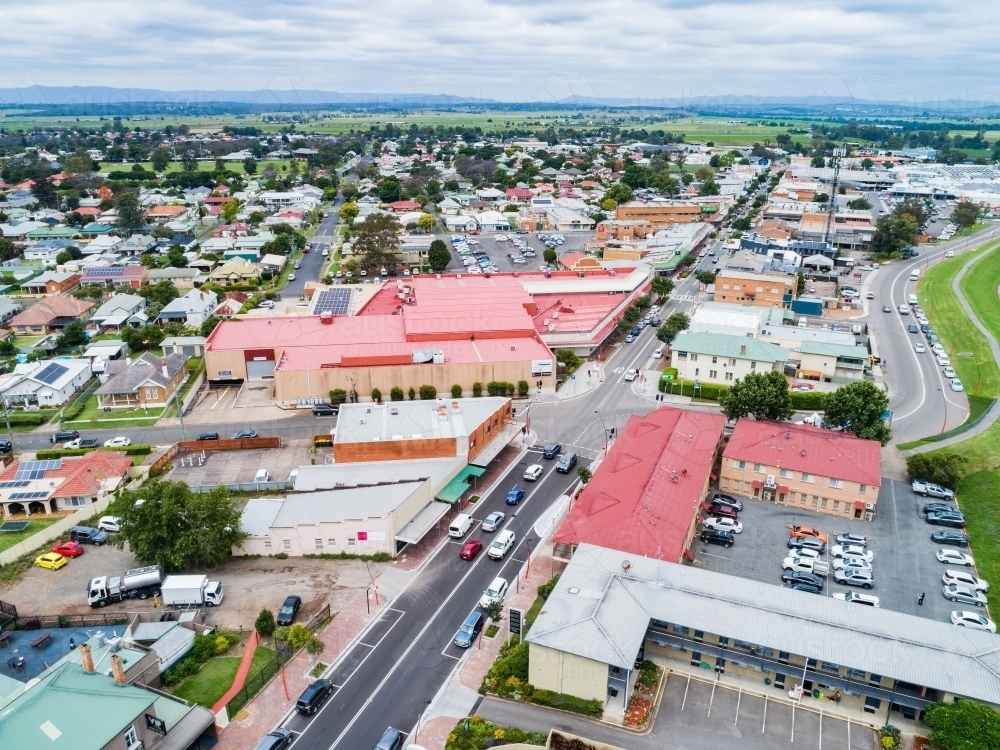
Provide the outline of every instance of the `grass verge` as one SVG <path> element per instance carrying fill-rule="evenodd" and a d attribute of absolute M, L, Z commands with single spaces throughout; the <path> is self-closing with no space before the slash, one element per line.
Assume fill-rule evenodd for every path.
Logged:
<path fill-rule="evenodd" d="M 20 543 L 50 526 L 62 518 L 46 518 L 30 521 L 28 526 L 23 532 L 4 532 L 0 533 L 0 552 L 3 552 Z"/>
<path fill-rule="evenodd" d="M 977 574 L 988 581 L 1000 581 L 1000 557 L 997 553 L 1000 548 L 1000 473 L 994 470 L 986 470 L 967 475 L 961 482 L 958 489 L 959 504 L 966 518 L 971 551 L 976 561 Z"/>
<path fill-rule="evenodd" d="M 209 709 L 227 692 L 232 685 L 241 661 L 241 657 L 217 657 L 210 660 L 195 674 L 190 677 L 174 691 L 175 695 L 193 703 L 197 703 Z M 274 659 L 276 651 L 259 645 L 254 654 L 248 675 L 253 675 L 260 671 L 266 663 Z"/>

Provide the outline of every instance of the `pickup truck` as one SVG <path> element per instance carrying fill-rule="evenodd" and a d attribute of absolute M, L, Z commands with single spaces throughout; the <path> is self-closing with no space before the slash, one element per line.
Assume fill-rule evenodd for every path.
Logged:
<path fill-rule="evenodd" d="M 954 500 L 955 496 L 953 491 L 932 483 L 919 479 L 913 479 L 911 482 L 911 488 L 914 493 L 919 494 L 924 497 L 934 497 Z"/>
<path fill-rule="evenodd" d="M 68 450 L 79 449 L 99 448 L 99 441 L 95 439 L 89 439 L 77 438 L 64 444 L 63 448 Z"/>
<path fill-rule="evenodd" d="M 818 559 L 794 557 L 785 557 L 782 566 L 783 570 L 788 570 L 798 572 L 806 572 L 825 577 L 829 574 L 829 563 Z"/>

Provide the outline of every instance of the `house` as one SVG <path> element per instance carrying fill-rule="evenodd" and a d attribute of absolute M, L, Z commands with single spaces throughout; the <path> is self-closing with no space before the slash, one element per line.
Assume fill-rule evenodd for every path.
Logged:
<path fill-rule="evenodd" d="M 39 513 L 49 514 L 67 511 L 71 512 L 103 500 L 120 488 L 127 480 L 132 460 L 123 452 L 99 450 L 81 456 L 56 459 L 44 469 L 38 469 L 36 465 L 22 466 L 23 461 L 15 461 L 0 473 L 0 505 L 6 518 L 18 514 L 33 515 Z"/>
<path fill-rule="evenodd" d="M 457 215 L 462 205 L 448 196 L 441 201 L 437 203 L 438 210 L 442 215 L 449 216 Z"/>
<path fill-rule="evenodd" d="M 275 273 L 279 272 L 283 270 L 288 261 L 287 256 L 275 254 L 266 254 L 259 260 L 259 266 L 263 269 L 268 269 Z"/>
<path fill-rule="evenodd" d="M 96 305 L 93 301 L 79 300 L 70 297 L 54 296 L 39 301 L 13 317 L 10 321 L 10 327 L 20 336 L 45 334 L 60 330 L 69 324 L 87 315 Z"/>
<path fill-rule="evenodd" d="M 137 313 L 145 309 L 147 303 L 146 299 L 137 295 L 127 294 L 115 294 L 112 298 L 100 306 L 90 318 L 99 328 L 108 327 L 115 327 L 119 329 L 124 325 Z"/>
<path fill-rule="evenodd" d="M 185 206 L 175 205 L 167 205 L 163 206 L 156 206 L 151 208 L 146 211 L 147 218 L 156 222 L 163 222 L 177 220 L 185 216 L 188 210 Z"/>
<path fill-rule="evenodd" d="M 148 279 L 149 269 L 139 265 L 131 265 L 127 266 L 107 266 L 89 267 L 84 269 L 81 280 L 81 284 L 100 284 L 112 287 L 128 287 L 132 289 L 140 289 Z"/>
<path fill-rule="evenodd" d="M 825 429 L 810 425 L 740 419 L 723 453 L 720 475 L 720 488 L 727 492 L 786 505 L 797 510 L 809 510 L 856 519 L 872 519 L 881 482 L 881 444 L 877 441 L 861 439 L 850 433 Z"/>
<path fill-rule="evenodd" d="M 483 231 L 506 231 L 510 229 L 509 223 L 505 215 L 497 211 L 488 210 L 478 214 L 477 219 L 479 225 Z"/>
<path fill-rule="evenodd" d="M 135 359 L 120 360 L 108 363 L 109 379 L 95 391 L 100 407 L 107 408 L 145 406 L 163 406 L 185 380 L 187 373 L 186 357 L 181 354 L 170 354 L 163 358 L 148 352 Z"/>
<path fill-rule="evenodd" d="M 159 244 L 159 240 L 147 235 L 134 235 L 129 238 L 120 246 L 116 250 L 118 252 L 132 256 L 153 252 Z"/>
<path fill-rule="evenodd" d="M 241 292 L 235 291 L 227 294 L 225 298 L 212 313 L 213 317 L 228 318 L 239 313 L 249 296 L 248 294 Z"/>
<path fill-rule="evenodd" d="M 244 260 L 232 260 L 224 264 L 210 273 L 209 278 L 214 282 L 224 284 L 243 284 L 249 282 L 250 279 L 258 279 L 261 274 L 261 270 L 257 264 Z"/>
<path fill-rule="evenodd" d="M 184 295 L 172 301 L 162 308 L 157 320 L 161 324 L 169 322 L 179 322 L 190 325 L 198 326 L 211 316 L 212 312 L 218 305 L 216 293 L 193 289 Z"/>
<path fill-rule="evenodd" d="M 62 359 L 16 364 L 13 372 L 0 376 L 0 398 L 12 404 L 16 404 L 46 407 L 61 406 L 69 401 L 73 394 L 83 389 L 92 376 L 91 363 L 89 359 Z"/>
<path fill-rule="evenodd" d="M 672 344 L 671 366 L 677 369 L 678 379 L 722 385 L 732 385 L 736 379 L 742 378 L 752 372 L 766 373 L 772 370 L 782 372 L 789 355 L 788 349 L 749 337 L 714 333 L 681 331 Z"/>
<path fill-rule="evenodd" d="M 58 295 L 68 292 L 80 285 L 80 276 L 75 273 L 65 273 L 53 271 L 49 271 L 21 284 L 21 289 L 25 294 L 46 295 Z"/>
<path fill-rule="evenodd" d="M 843 345 L 831 343 L 804 341 L 801 345 L 798 377 L 806 379 L 843 383 L 863 378 L 865 367 L 869 360 L 869 354 L 866 347 L 858 345 Z"/>
<path fill-rule="evenodd" d="M 415 201 L 401 200 L 387 204 L 387 207 L 390 212 L 397 214 L 420 211 L 421 207 L 421 204 Z"/>
<path fill-rule="evenodd" d="M 81 248 L 81 253 L 86 256 L 98 255 L 111 252 L 118 252 L 120 248 L 125 244 L 123 238 L 107 235 L 102 235 L 93 239 Z"/>
<path fill-rule="evenodd" d="M 202 273 L 198 268 L 193 267 L 177 268 L 169 267 L 160 269 L 149 269 L 148 278 L 148 284 L 155 284 L 162 280 L 170 280 L 177 289 L 190 289 L 194 287 L 195 281 Z"/>
<path fill-rule="evenodd" d="M 4 325 L 14 317 L 19 312 L 23 309 L 23 305 L 19 302 L 13 300 L 5 296 L 0 296 L 0 325 Z"/>
<path fill-rule="evenodd" d="M 470 232 L 479 229 L 479 223 L 475 217 L 467 215 L 445 215 L 444 218 L 447 229 L 454 232 Z"/>
<path fill-rule="evenodd" d="M 58 254 L 71 247 L 77 247 L 79 243 L 63 239 L 54 239 L 35 242 L 25 248 L 23 255 L 25 261 L 40 261 L 44 265 L 55 265 Z"/>
<path fill-rule="evenodd" d="M 189 336 L 187 337 L 171 337 L 164 339 L 161 343 L 162 352 L 165 357 L 172 354 L 177 354 L 183 356 L 187 359 L 194 357 L 203 357 L 205 345 L 207 338 L 200 336 Z"/>

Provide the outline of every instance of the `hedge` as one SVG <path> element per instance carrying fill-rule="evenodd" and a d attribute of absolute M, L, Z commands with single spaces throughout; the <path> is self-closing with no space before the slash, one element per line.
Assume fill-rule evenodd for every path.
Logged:
<path fill-rule="evenodd" d="M 52 413 L 47 414 L 27 412 L 10 412 L 8 416 L 11 426 L 39 426 L 49 421 L 52 417 Z"/>
<path fill-rule="evenodd" d="M 790 401 L 792 408 L 798 411 L 822 411 L 825 407 L 826 393 L 817 391 L 790 391 Z M 698 398 L 711 401 L 718 401 L 728 389 L 728 387 L 710 383 L 702 383 L 697 394 Z M 669 384 L 673 383 L 673 394 L 681 393 L 686 396 L 695 397 L 695 391 L 693 381 L 684 381 L 680 389 L 675 381 L 668 381 L 661 379 L 658 386 L 660 391 L 664 393 L 670 392 Z"/>
<path fill-rule="evenodd" d="M 68 457 L 82 456 L 96 449 L 95 448 L 82 448 L 80 449 L 57 449 L 41 450 L 36 453 L 37 460 L 47 460 Z M 150 445 L 145 445 L 141 444 L 118 448 L 105 448 L 102 446 L 97 449 L 101 450 L 123 452 L 127 455 L 132 456 L 145 456 L 150 454 L 154 448 Z"/>

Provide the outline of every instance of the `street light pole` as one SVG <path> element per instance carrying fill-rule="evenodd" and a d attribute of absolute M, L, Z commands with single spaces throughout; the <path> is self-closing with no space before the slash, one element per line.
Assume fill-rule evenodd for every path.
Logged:
<path fill-rule="evenodd" d="M 525 578 L 527 580 L 530 574 L 530 547 L 531 539 L 525 530 L 516 512 L 512 515 L 512 519 L 517 521 L 518 525 L 521 530 L 524 537 L 527 551 Z M 516 583 L 516 591 L 519 592 L 519 583 Z M 519 582 L 519 574 L 516 578 L 516 582 Z"/>
<path fill-rule="evenodd" d="M 605 441 L 605 453 L 608 448 L 608 431 L 605 423 L 599 409 L 595 409 L 595 413 L 598 415 L 604 429 Z"/>

